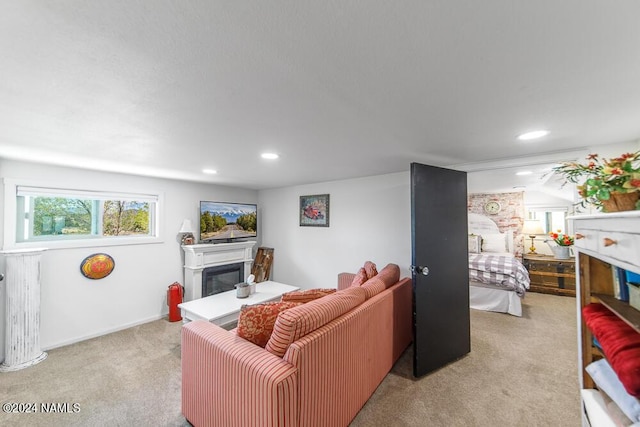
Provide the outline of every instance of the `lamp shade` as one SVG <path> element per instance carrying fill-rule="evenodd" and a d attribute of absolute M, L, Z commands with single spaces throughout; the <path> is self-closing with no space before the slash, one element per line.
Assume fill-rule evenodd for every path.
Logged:
<path fill-rule="evenodd" d="M 530 219 L 524 221 L 524 225 L 523 227 L 522 234 L 529 235 L 539 235 L 544 234 L 544 231 L 541 224 L 540 220 Z"/>
<path fill-rule="evenodd" d="M 189 219 L 184 219 L 184 220 L 181 227 L 179 231 L 179 233 L 194 233 L 191 222 Z"/>

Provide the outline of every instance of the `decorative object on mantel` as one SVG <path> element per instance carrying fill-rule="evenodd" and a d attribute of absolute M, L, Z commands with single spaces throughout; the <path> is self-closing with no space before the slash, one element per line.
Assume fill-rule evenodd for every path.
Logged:
<path fill-rule="evenodd" d="M 574 243 L 574 239 L 572 236 L 562 233 L 560 229 L 556 232 L 550 232 L 549 235 L 556 244 L 557 245 L 549 245 L 556 259 L 568 259 L 572 256 L 570 254 L 570 249 Z"/>
<path fill-rule="evenodd" d="M 251 270 L 251 272 L 255 279 L 256 283 L 263 282 L 269 280 L 271 267 L 273 262 L 274 252 L 274 248 L 263 247 L 259 247 L 254 261 Z"/>
<path fill-rule="evenodd" d="M 183 245 L 190 245 L 194 244 L 194 231 L 190 219 L 184 219 L 181 227 L 178 233 L 182 234 L 181 243 Z"/>
<path fill-rule="evenodd" d="M 633 153 L 626 153 L 616 158 L 609 159 L 602 158 L 595 154 L 588 155 L 586 165 L 575 162 L 565 162 L 553 168 L 553 173 L 560 175 L 568 182 L 578 184 L 577 188 L 582 200 L 579 204 L 584 207 L 588 204 L 594 205 L 606 212 L 627 211 L 640 209 L 640 151 Z"/>
<path fill-rule="evenodd" d="M 314 195 L 300 196 L 300 211 L 299 213 L 300 217 L 299 226 L 329 227 L 329 204 L 330 194 L 321 194 L 319 195 Z"/>
<path fill-rule="evenodd" d="M 80 270 L 85 277 L 96 280 L 101 279 L 109 275 L 113 270 L 115 266 L 115 263 L 113 259 L 110 255 L 103 253 L 97 253 L 88 256 L 81 262 Z"/>
<path fill-rule="evenodd" d="M 528 254 L 533 255 L 537 254 L 535 245 L 534 240 L 537 235 L 545 234 L 540 221 L 541 220 L 532 219 L 525 219 L 522 234 L 528 235 L 531 240 L 531 246 Z"/>

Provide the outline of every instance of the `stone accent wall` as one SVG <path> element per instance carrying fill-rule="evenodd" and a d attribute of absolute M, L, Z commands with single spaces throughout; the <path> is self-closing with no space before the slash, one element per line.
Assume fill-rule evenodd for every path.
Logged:
<path fill-rule="evenodd" d="M 472 213 L 480 214 L 491 218 L 498 226 L 500 232 L 512 231 L 514 236 L 515 250 L 515 256 L 521 259 L 523 254 L 524 248 L 522 232 L 524 221 L 525 212 L 523 192 L 515 192 L 511 193 L 476 193 L 468 195 L 468 211 Z M 484 210 L 484 205 L 490 201 L 497 201 L 501 206 L 500 212 L 494 215 L 487 214 Z"/>

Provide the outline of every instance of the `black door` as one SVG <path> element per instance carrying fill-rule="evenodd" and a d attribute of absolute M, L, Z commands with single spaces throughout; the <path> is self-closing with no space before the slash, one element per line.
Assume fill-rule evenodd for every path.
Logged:
<path fill-rule="evenodd" d="M 461 357 L 470 352 L 470 330 L 467 219 L 467 180 L 465 172 L 412 163 L 411 168 L 412 252 L 414 304 L 414 376 L 419 377 L 435 370 Z"/>

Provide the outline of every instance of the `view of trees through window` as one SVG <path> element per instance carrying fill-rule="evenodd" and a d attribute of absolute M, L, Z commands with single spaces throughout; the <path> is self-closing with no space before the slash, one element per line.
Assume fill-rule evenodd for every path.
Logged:
<path fill-rule="evenodd" d="M 103 235 L 112 236 L 140 234 L 148 235 L 149 231 L 149 203 L 118 201 L 113 201 L 109 200 L 104 202 L 103 215 Z"/>
<path fill-rule="evenodd" d="M 92 216 L 92 204 L 90 200 L 85 200 L 58 198 L 36 197 L 33 199 L 34 205 L 34 225 L 33 232 L 34 236 L 66 234 L 91 234 Z"/>
<path fill-rule="evenodd" d="M 33 197 L 33 236 L 68 235 L 93 235 L 114 236 L 137 235 L 148 235 L 150 222 L 149 209 L 149 202 L 106 200 L 89 200 L 52 197 Z"/>

